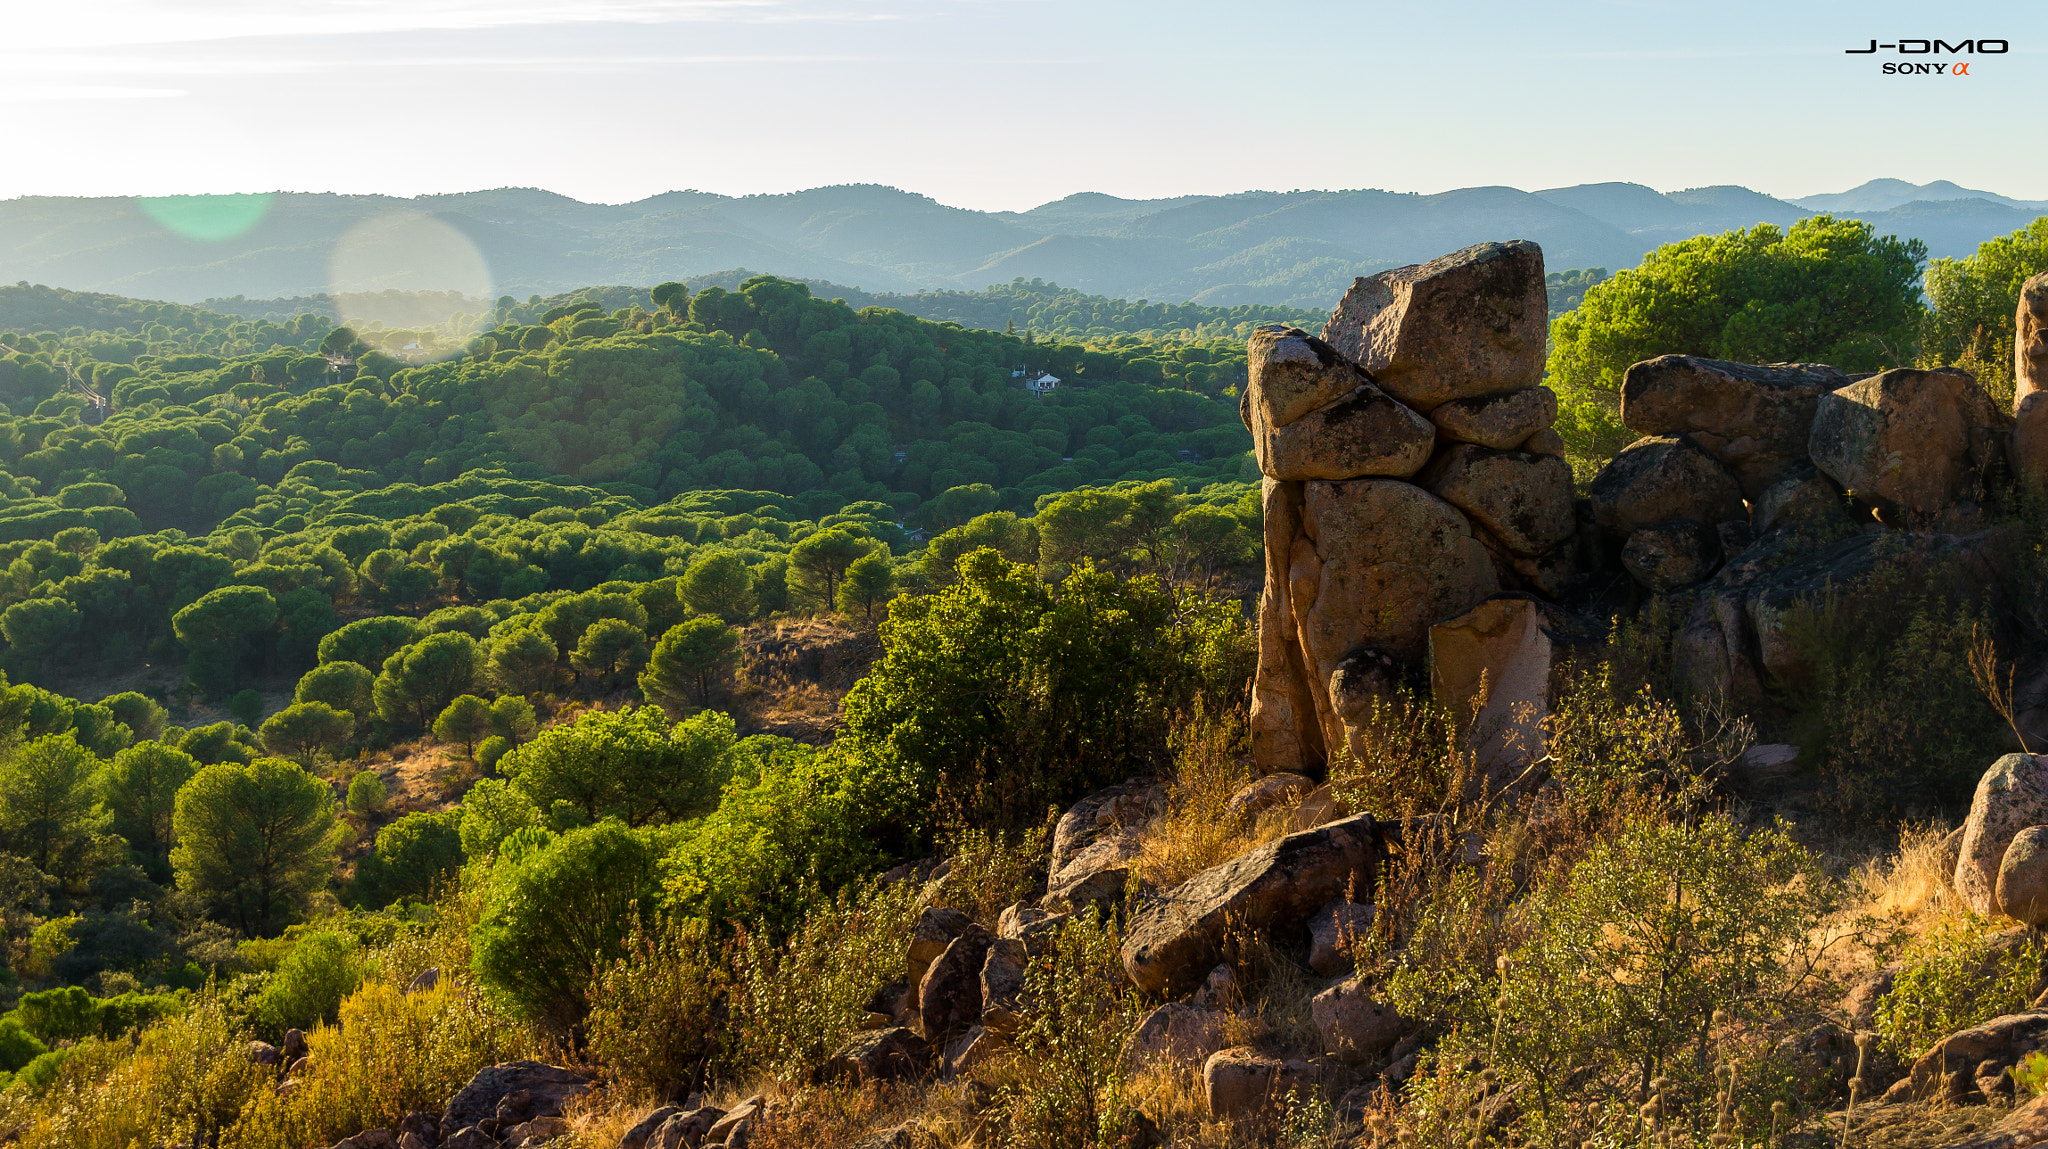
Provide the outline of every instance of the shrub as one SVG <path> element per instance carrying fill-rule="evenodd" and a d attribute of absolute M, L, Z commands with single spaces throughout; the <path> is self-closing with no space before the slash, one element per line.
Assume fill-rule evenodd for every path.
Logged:
<path fill-rule="evenodd" d="M 1902 954 L 1892 989 L 1878 1000 L 1875 1025 L 1879 1034 L 1901 1057 L 1914 1058 L 1948 1034 L 2027 1007 L 2048 953 L 2038 937 L 2026 936 L 2010 947 L 1987 945 L 1992 925 L 1987 918 L 1968 911 L 1943 919 L 1912 942 Z"/>
<path fill-rule="evenodd" d="M 726 988 L 726 956 L 702 919 L 668 915 L 651 931 L 636 925 L 623 957 L 607 965 L 592 982 L 588 1028 L 591 1052 L 614 1069 L 627 1087 L 676 1098 L 703 1086 L 718 1049 L 715 1037 Z"/>
<path fill-rule="evenodd" d="M 733 719 L 717 712 L 702 714 L 672 728 L 658 707 L 642 706 L 615 711 L 593 711 L 568 724 L 551 727 L 498 762 L 507 778 L 541 810 L 562 801 L 579 810 L 587 822 L 613 816 L 634 826 L 656 821 L 673 821 L 702 814 L 718 802 L 719 793 L 734 771 L 737 741 Z"/>
<path fill-rule="evenodd" d="M 475 759 L 481 769 L 488 774 L 496 771 L 497 767 L 506 754 L 513 748 L 513 743 L 503 736 L 493 735 L 476 744 Z"/>
<path fill-rule="evenodd" d="M 293 1093 L 280 1097 L 273 1081 L 250 1098 L 235 1124 L 219 1141 L 220 1149 L 274 1149 L 279 1146 L 326 1145 L 366 1129 L 392 1127 L 413 1111 L 439 1108 L 484 1066 L 539 1053 L 527 1032 L 447 976 L 434 990 L 408 994 L 388 984 L 368 983 L 340 1003 L 337 1024 L 308 1031 L 311 1062 Z"/>
<path fill-rule="evenodd" d="M 733 989 L 728 1066 L 736 1075 L 761 1070 L 789 1080 L 801 1079 L 862 1025 L 871 996 L 902 969 L 903 941 L 921 911 L 913 883 L 850 886 L 831 901 L 819 903 L 779 945 L 767 933 L 743 931 L 736 941 L 732 965 Z"/>
<path fill-rule="evenodd" d="M 13 1073 L 48 1051 L 46 1045 L 25 1027 L 19 1018 L 14 1016 L 0 1017 L 0 1071 Z"/>
<path fill-rule="evenodd" d="M 361 770 L 353 776 L 347 788 L 346 801 L 349 811 L 360 817 L 366 817 L 382 810 L 388 799 L 386 787 L 380 775 L 375 770 Z"/>
<path fill-rule="evenodd" d="M 274 1038 L 291 1028 L 307 1029 L 336 1018 L 341 1002 L 361 982 L 362 970 L 359 951 L 353 940 L 334 931 L 302 935 L 273 973 L 256 1000 L 251 1013 L 259 1026 Z"/>
<path fill-rule="evenodd" d="M 402 900 L 428 901 L 447 885 L 459 871 L 464 861 L 460 833 L 461 814 L 458 810 L 437 813 L 415 812 L 402 817 L 378 831 L 373 849 L 360 860 L 355 877 L 355 894 L 357 903 L 374 910 Z"/>
<path fill-rule="evenodd" d="M 59 1074 L 63 1067 L 79 1050 L 74 1047 L 46 1052 L 36 1057 L 15 1074 L 14 1083 L 32 1095 L 39 1096 L 45 1094 L 57 1082 Z"/>
<path fill-rule="evenodd" d="M 1833 892 L 1811 856 L 1777 828 L 1745 834 L 1725 816 L 1711 815 L 1687 824 L 1639 812 L 1570 868 L 1547 874 L 1516 914 L 1518 934 L 1497 980 L 1478 962 L 1447 968 L 1440 947 L 1411 944 L 1387 983 L 1391 1003 L 1406 1016 L 1462 1027 L 1462 1050 L 1481 1052 L 1506 1081 L 1522 1085 L 1545 1111 L 1578 1090 L 1617 1080 L 1641 1087 L 1660 1074 L 1676 1076 L 1690 1095 L 1702 1091 L 1710 1062 L 1697 1055 L 1732 1026 L 1769 1027 L 1799 995 L 1814 988 L 1805 939 L 1833 905 Z M 1447 899 L 1447 918 L 1427 920 L 1417 934 L 1454 927 L 1458 899 Z M 1496 1019 L 1543 1019 L 1543 1024 L 1496 1025 Z M 1464 913 L 1484 912 L 1468 896 Z"/>
<path fill-rule="evenodd" d="M 1022 1024 L 1015 1040 L 1014 1075 L 998 1093 L 999 1119 L 1007 1128 L 1006 1144 L 1048 1149 L 1090 1149 L 1101 1144 L 1118 1144 L 1135 1123 L 1136 1109 L 1125 1096 L 1126 1066 L 1123 1047 L 1137 1024 L 1140 1003 L 1124 976 L 1118 931 L 1108 918 L 1084 914 L 1062 926 L 1055 950 L 1031 962 L 1027 970 Z"/>
<path fill-rule="evenodd" d="M 254 728 L 259 724 L 263 716 L 264 702 L 262 695 L 253 689 L 246 689 L 237 693 L 229 700 L 228 707 L 230 715 L 241 725 Z"/>
<path fill-rule="evenodd" d="M 961 804 L 965 819 L 979 825 L 1031 824 L 1051 805 L 1065 805 L 1091 790 L 1170 763 L 1168 736 L 1172 717 L 1206 699 L 1214 710 L 1234 707 L 1243 697 L 1255 653 L 1239 607 L 1164 587 L 1151 577 L 1123 580 L 1081 564 L 1057 587 L 1043 583 L 1034 570 L 984 548 L 958 562 L 959 582 L 934 594 L 900 600 L 879 630 L 884 653 L 847 697 L 841 744 L 873 759 L 910 792 L 908 835 L 928 834 L 931 799 L 942 791 Z"/>
<path fill-rule="evenodd" d="M 79 1039 L 98 1031 L 99 1025 L 94 1001 L 84 988 L 71 986 L 22 995 L 15 1013 L 22 1025 L 46 1044 Z"/>
<path fill-rule="evenodd" d="M 609 820 L 571 831 L 492 873 L 483 913 L 472 934 L 473 967 L 479 979 L 520 1014 L 565 1032 L 581 1019 L 585 1010 L 585 990 L 594 966 L 621 958 L 629 932 L 651 912 L 656 888 L 653 853 L 646 843 L 618 822 Z"/>

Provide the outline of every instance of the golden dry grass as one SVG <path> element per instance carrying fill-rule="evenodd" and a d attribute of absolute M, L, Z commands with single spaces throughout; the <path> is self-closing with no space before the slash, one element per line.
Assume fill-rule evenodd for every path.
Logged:
<path fill-rule="evenodd" d="M 1176 738 L 1174 772 L 1167 782 L 1168 812 L 1144 834 L 1134 868 L 1141 882 L 1152 888 L 1169 888 L 1198 873 L 1285 834 L 1291 806 L 1268 811 L 1251 821 L 1230 818 L 1225 812 L 1231 798 L 1260 776 L 1241 747 L 1241 729 L 1210 720 L 1185 726 Z"/>

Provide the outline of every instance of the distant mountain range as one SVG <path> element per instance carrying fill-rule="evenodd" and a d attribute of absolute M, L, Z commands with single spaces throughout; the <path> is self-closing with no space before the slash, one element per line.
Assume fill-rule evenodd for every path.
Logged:
<path fill-rule="evenodd" d="M 2024 227 L 2048 206 L 1952 185 L 1875 180 L 1848 191 L 1785 201 L 1732 185 L 1663 193 L 1635 183 L 1602 183 L 1529 192 L 1503 187 L 1468 188 L 1428 195 L 1371 190 L 1260 192 L 1137 201 L 1084 192 L 1019 213 L 967 211 L 893 188 L 859 184 L 748 198 L 675 191 L 625 205 L 588 204 L 538 189 L 507 189 L 414 198 L 277 192 L 251 227 L 227 238 L 188 238 L 170 231 L 133 199 L 29 197 L 0 202 L 0 282 L 16 280 L 186 302 L 237 295 L 261 298 L 394 288 L 479 290 L 478 270 L 487 267 L 492 291 L 523 297 L 597 284 L 645 285 L 743 267 L 891 292 L 981 288 L 1023 277 L 1113 297 L 1224 306 L 1251 303 L 1326 308 L 1357 275 L 1417 261 L 1486 239 L 1527 238 L 1542 244 L 1550 269 L 1629 267 L 1658 244 L 1763 222 L 1785 225 L 1820 211 L 1863 218 L 1884 233 L 1921 238 L 1935 256 L 1966 256 L 1983 240 Z M 388 243 L 347 260 L 334 255 L 343 237 L 387 218 L 437 220 L 444 242 Z M 442 270 L 467 261 L 469 276 Z"/>

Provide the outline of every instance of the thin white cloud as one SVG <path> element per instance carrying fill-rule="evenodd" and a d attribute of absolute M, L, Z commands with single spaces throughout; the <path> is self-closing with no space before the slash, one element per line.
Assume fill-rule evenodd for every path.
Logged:
<path fill-rule="evenodd" d="M 116 85 L 66 84 L 38 84 L 20 85 L 0 84 L 0 103 L 18 103 L 95 100 L 155 99 L 182 97 L 188 95 L 185 90 Z"/>
<path fill-rule="evenodd" d="M 327 36 L 581 24 L 723 22 L 758 23 L 866 21 L 895 18 L 893 13 L 840 6 L 825 8 L 779 0 L 262 0 L 100 0 L 92 4 L 52 4 L 11 17 L 10 42 L 45 50 L 283 37 Z"/>

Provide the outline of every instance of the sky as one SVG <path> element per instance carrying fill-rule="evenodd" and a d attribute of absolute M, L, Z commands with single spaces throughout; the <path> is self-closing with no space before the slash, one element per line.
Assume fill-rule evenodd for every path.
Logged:
<path fill-rule="evenodd" d="M 2048 146 L 2039 139 L 2048 5 L 2011 3 L 1756 2 L 1512 2 L 997 0 L 0 0 L 0 197 L 306 191 L 408 195 L 509 186 L 542 187 L 591 202 L 624 202 L 679 188 L 745 195 L 847 183 L 886 183 L 967 208 L 1019 210 L 1084 190 L 1135 198 L 1271 189 L 1371 187 L 1424 193 L 1496 183 L 1526 190 L 1619 179 L 1664 190 L 1733 183 L 1782 197 L 1843 190 L 1872 178 L 1944 179 L 2022 199 L 2048 199 Z M 1914 58 L 1843 50 L 1904 37 L 2006 39 L 2007 54 L 1946 57 L 1973 61 L 1969 76 L 1884 76 L 1881 62 Z"/>

